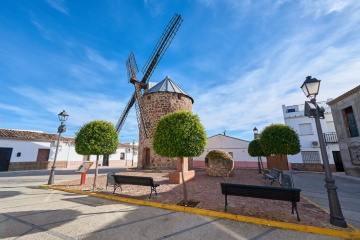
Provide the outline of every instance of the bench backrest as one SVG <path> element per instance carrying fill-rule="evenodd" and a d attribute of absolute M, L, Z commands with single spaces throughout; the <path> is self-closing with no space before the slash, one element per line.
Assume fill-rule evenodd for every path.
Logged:
<path fill-rule="evenodd" d="M 286 188 L 293 188 L 294 186 L 293 181 L 291 175 L 282 173 L 281 178 L 282 186 Z"/>
<path fill-rule="evenodd" d="M 107 181 L 106 185 L 107 187 L 110 183 L 110 185 L 114 185 L 115 183 L 113 176 L 114 174 L 115 176 L 115 172 L 110 172 L 108 173 L 107 174 Z"/>
<path fill-rule="evenodd" d="M 291 188 L 286 188 L 267 186 L 258 186 L 239 184 L 221 183 L 222 194 L 226 195 L 230 195 L 248 197 L 261 198 L 277 200 L 291 201 L 300 202 L 300 193 L 301 189 Z"/>
<path fill-rule="evenodd" d="M 114 181 L 118 184 L 130 184 L 137 185 L 150 186 L 154 186 L 153 178 L 151 177 L 130 176 L 120 175 L 113 175 L 113 177 Z"/>
<path fill-rule="evenodd" d="M 275 177 L 279 177 L 279 176 L 281 172 L 282 171 L 274 168 L 272 169 L 271 170 L 269 174 Z"/>

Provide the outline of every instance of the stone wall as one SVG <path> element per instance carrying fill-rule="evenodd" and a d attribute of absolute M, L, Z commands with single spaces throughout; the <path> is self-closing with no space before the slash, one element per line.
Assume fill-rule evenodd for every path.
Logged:
<path fill-rule="evenodd" d="M 324 172 L 324 169 L 323 164 L 306 164 L 296 163 L 292 163 L 291 166 L 292 170 L 301 171 L 309 171 L 320 172 Z M 332 172 L 336 172 L 336 166 L 334 164 L 330 164 L 330 167 Z"/>
<path fill-rule="evenodd" d="M 32 170 L 38 170 L 51 169 L 53 162 L 54 161 L 42 161 L 38 162 L 10 162 L 9 169 L 9 171 L 13 171 Z M 67 168 L 67 162 L 65 161 L 56 161 L 56 168 L 58 169 L 63 168 Z"/>
<path fill-rule="evenodd" d="M 192 111 L 192 102 L 191 98 L 182 94 L 170 92 L 156 92 L 154 93 L 146 94 L 142 96 L 142 101 L 144 105 L 143 108 L 146 112 L 146 116 L 149 118 L 144 121 L 150 123 L 150 127 L 147 139 L 142 124 L 140 124 L 139 135 L 139 147 L 138 164 L 138 168 L 147 169 L 176 169 L 177 163 L 176 165 L 177 158 L 169 158 L 160 156 L 156 154 L 152 147 L 152 141 L 156 128 L 156 126 L 161 117 L 165 116 L 166 114 L 180 110 Z M 149 157 L 146 161 L 146 149 L 150 149 Z"/>

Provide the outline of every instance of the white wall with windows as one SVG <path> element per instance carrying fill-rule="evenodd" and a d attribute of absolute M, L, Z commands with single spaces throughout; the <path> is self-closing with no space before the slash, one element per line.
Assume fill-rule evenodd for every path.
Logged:
<path fill-rule="evenodd" d="M 294 155 L 288 155 L 288 161 L 291 163 L 323 163 L 321 155 L 320 148 L 317 131 L 314 118 L 310 118 L 304 115 L 304 104 L 300 104 L 298 105 L 286 106 L 284 105 L 282 106 L 284 119 L 286 125 L 291 127 L 298 133 L 300 141 L 301 147 L 301 153 Z M 317 103 L 325 108 L 325 119 L 320 119 L 320 121 L 323 133 L 328 135 L 326 137 L 333 137 L 335 142 L 336 135 L 335 132 L 335 128 L 333 118 L 330 107 L 324 101 Z M 327 153 L 330 165 L 334 163 L 333 151 L 339 151 L 339 146 L 336 138 L 336 143 L 327 143 L 326 146 Z"/>

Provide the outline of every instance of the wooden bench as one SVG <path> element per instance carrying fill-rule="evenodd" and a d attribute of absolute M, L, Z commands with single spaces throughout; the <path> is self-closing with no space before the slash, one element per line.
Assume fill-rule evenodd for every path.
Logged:
<path fill-rule="evenodd" d="M 228 206 L 227 197 L 229 195 L 236 196 L 249 197 L 267 199 L 277 200 L 288 201 L 292 203 L 292 214 L 294 214 L 294 208 L 297 215 L 297 220 L 300 221 L 299 215 L 297 209 L 297 204 L 300 200 L 300 193 L 301 189 L 291 188 L 286 188 L 266 186 L 257 186 L 240 184 L 224 183 L 220 183 L 221 185 L 222 194 L 225 195 L 225 212 L 227 209 L 227 204 Z"/>
<path fill-rule="evenodd" d="M 281 185 L 280 181 L 279 183 L 279 178 L 282 171 L 274 168 L 272 169 L 271 169 L 270 173 L 266 174 L 264 174 L 264 178 L 267 179 L 272 180 L 270 184 L 271 187 L 272 183 L 276 181 L 277 182 Z"/>
<path fill-rule="evenodd" d="M 153 191 L 157 194 L 156 187 L 160 186 L 160 184 L 155 184 L 152 177 L 144 177 L 134 176 L 116 175 L 112 175 L 114 179 L 114 188 L 113 195 L 118 187 L 122 190 L 121 184 L 128 184 L 135 185 L 150 186 L 151 188 L 151 192 L 149 198 L 150 200 Z"/>

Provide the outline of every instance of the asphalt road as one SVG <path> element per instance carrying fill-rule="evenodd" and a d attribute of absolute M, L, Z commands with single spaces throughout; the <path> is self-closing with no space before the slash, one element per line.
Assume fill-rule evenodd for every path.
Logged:
<path fill-rule="evenodd" d="M 208 240 L 217 239 L 328 239 L 338 239 L 338 238 L 295 231 L 211 217 L 125 203 L 84 195 L 79 195 L 60 191 L 44 189 L 39 186 L 47 183 L 50 171 L 0 172 L 0 239 L 137 239 L 204 239 Z M 74 174 L 74 170 L 57 170 L 55 176 L 55 182 L 69 180 L 80 179 L 80 174 Z M 99 174 L 104 174 L 111 171 L 124 171 L 124 169 L 102 168 Z M 298 182 L 297 176 L 294 181 Z"/>

